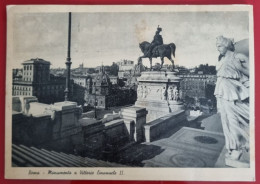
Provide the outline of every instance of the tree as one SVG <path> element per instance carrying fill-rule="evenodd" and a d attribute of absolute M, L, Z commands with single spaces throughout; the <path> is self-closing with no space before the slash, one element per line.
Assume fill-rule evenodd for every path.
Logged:
<path fill-rule="evenodd" d="M 215 75 L 216 73 L 216 67 L 214 66 L 210 66 L 207 64 L 203 65 L 205 64 L 200 64 L 198 68 L 197 66 L 195 69 L 195 73 L 198 73 L 198 71 L 202 71 L 204 75 L 205 74 L 211 74 Z"/>

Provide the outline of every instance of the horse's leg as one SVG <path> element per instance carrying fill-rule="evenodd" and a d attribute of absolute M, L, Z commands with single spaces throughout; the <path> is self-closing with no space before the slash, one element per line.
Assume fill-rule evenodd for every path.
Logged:
<path fill-rule="evenodd" d="M 142 64 L 142 57 L 141 55 L 138 59 L 138 65 Z"/>
<path fill-rule="evenodd" d="M 152 58 L 151 57 L 149 58 L 150 62 L 150 71 L 152 71 Z"/>
<path fill-rule="evenodd" d="M 160 70 L 163 66 L 164 62 L 164 57 L 160 57 L 161 59 L 161 63 Z"/>
<path fill-rule="evenodd" d="M 172 71 L 175 67 L 174 64 L 174 61 L 171 56 L 166 57 L 171 61 L 172 65 Z"/>
<path fill-rule="evenodd" d="M 174 61 L 171 57 L 170 60 L 172 63 L 172 69 L 174 69 L 175 68 Z"/>

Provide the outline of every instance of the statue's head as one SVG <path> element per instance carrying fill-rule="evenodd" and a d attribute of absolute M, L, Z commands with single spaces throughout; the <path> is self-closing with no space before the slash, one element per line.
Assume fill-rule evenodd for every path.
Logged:
<path fill-rule="evenodd" d="M 218 36 L 220 37 L 217 37 L 216 45 L 218 50 L 221 53 L 219 54 L 225 55 L 226 51 L 228 50 L 233 51 L 235 50 L 234 43 L 234 39 L 227 38 L 222 36 Z"/>
<path fill-rule="evenodd" d="M 161 26 L 160 28 L 158 24 L 157 31 L 160 33 L 162 30 Z"/>

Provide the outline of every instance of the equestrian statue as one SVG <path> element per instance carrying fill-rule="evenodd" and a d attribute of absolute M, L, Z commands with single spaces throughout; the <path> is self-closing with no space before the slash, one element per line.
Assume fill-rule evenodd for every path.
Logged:
<path fill-rule="evenodd" d="M 163 44 L 163 39 L 160 33 L 162 30 L 162 28 L 158 26 L 157 30 L 154 37 L 153 41 L 150 43 L 146 41 L 143 42 L 139 44 L 139 46 L 144 55 L 139 57 L 138 60 L 138 64 L 141 64 L 142 62 L 142 58 L 149 58 L 150 62 L 150 70 L 152 70 L 152 58 L 155 58 L 160 57 L 161 61 L 161 64 L 159 70 L 162 68 L 164 61 L 164 57 L 167 57 L 172 63 L 172 71 L 174 68 L 174 60 L 173 60 L 171 55 L 173 55 L 175 58 L 175 53 L 176 47 L 174 43 L 167 44 Z"/>

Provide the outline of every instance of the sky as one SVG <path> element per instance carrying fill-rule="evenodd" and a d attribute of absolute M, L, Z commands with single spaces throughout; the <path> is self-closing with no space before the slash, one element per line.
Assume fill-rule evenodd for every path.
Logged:
<path fill-rule="evenodd" d="M 165 44 L 174 42 L 176 46 L 176 57 L 173 58 L 176 64 L 188 67 L 188 68 L 202 64 L 216 65 L 218 54 L 215 43 L 217 36 L 221 35 L 232 38 L 236 41 L 249 38 L 248 17 L 248 12 L 170 12 L 124 13 L 120 12 L 116 13 L 84 13 L 72 13 L 72 25 L 71 54 L 72 68 L 77 68 L 82 62 L 85 67 L 94 67 L 102 64 L 106 65 L 110 65 L 115 62 L 125 59 L 131 60 L 137 63 L 137 58 L 143 55 L 139 47 L 139 43 L 146 41 L 152 42 L 158 24 L 162 29 L 161 34 Z M 68 13 L 21 13 L 15 15 L 13 38 L 14 59 L 14 68 L 21 68 L 21 63 L 32 58 L 41 58 L 51 62 L 51 68 L 65 68 L 65 64 L 67 55 L 68 29 Z M 149 59 L 142 59 L 145 65 L 149 64 Z M 153 59 L 153 63 L 160 62 L 159 58 Z M 165 57 L 165 63 L 170 64 L 169 60 Z"/>

